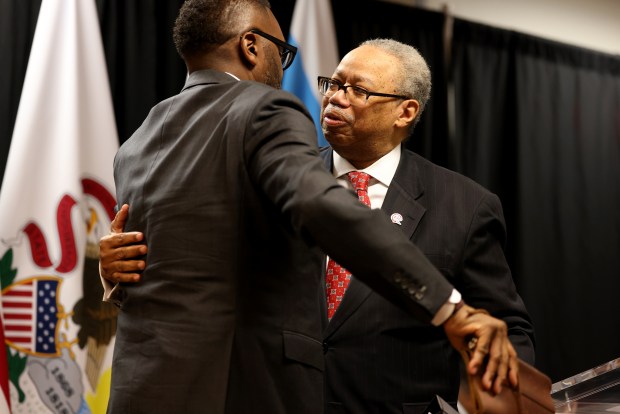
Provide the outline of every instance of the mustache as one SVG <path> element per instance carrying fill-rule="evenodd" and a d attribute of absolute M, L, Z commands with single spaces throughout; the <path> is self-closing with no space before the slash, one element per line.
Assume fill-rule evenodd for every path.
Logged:
<path fill-rule="evenodd" d="M 329 103 L 323 110 L 323 117 L 327 116 L 350 123 L 353 119 L 352 115 L 347 113 L 338 107 Z"/>

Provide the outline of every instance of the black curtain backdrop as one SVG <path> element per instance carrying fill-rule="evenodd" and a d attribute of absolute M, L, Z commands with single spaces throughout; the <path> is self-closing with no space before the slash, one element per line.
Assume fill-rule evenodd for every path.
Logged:
<path fill-rule="evenodd" d="M 620 283 L 620 58 L 543 41 L 522 35 L 515 35 L 516 106 L 518 154 L 518 202 L 516 206 L 520 221 L 519 258 L 523 294 L 527 297 L 545 347 L 540 352 L 541 365 L 564 377 L 592 365 L 605 362 L 620 355 L 620 340 L 616 330 L 620 325 L 620 313 L 615 306 Z"/>
<path fill-rule="evenodd" d="M 178 93 L 183 85 L 186 74 L 185 66 L 175 50 L 172 38 L 172 29 L 176 15 L 184 0 L 133 0 L 129 1 L 113 0 L 96 0 L 99 15 L 103 41 L 120 143 L 124 142 L 142 122 L 153 105 L 163 99 Z"/>
<path fill-rule="evenodd" d="M 3 61 L 0 65 L 0 184 L 4 174 L 4 170 L 7 160 L 13 128 L 17 111 L 33 37 L 40 6 L 41 0 L 28 1 L 12 0 L 0 0 L 0 52 L 3 57 Z"/>
<path fill-rule="evenodd" d="M 619 291 L 620 239 L 620 58 L 461 20 L 454 19 L 452 53 L 444 54 L 444 15 L 374 0 L 361 0 L 354 3 L 332 0 L 340 56 L 370 37 L 390 37 L 416 46 L 429 63 L 433 78 L 433 97 L 407 146 L 439 164 L 464 173 L 498 194 L 503 201 L 508 227 L 508 255 L 518 287 L 534 319 L 537 335 L 537 365 L 556 381 L 620 356 L 620 341 L 614 338 L 615 327 L 620 326 L 620 314 L 613 309 L 615 294 Z M 171 31 L 181 0 L 96 0 L 100 20 L 120 143 L 131 135 L 155 103 L 178 92 L 184 83 L 186 71 L 172 44 Z M 5 59 L 0 71 L 0 180 L 3 174 L 41 0 L 1 0 L 0 5 L 0 52 Z M 284 31 L 287 36 L 295 2 L 289 0 L 271 0 L 273 10 Z M 454 102 L 454 134 L 449 135 L 448 98 Z"/>
<path fill-rule="evenodd" d="M 616 330 L 620 323 L 620 314 L 614 306 L 620 284 L 620 58 L 592 51 L 456 19 L 454 26 L 453 65 L 456 111 L 456 130 L 453 151 L 458 160 L 456 168 L 499 194 L 504 204 L 509 228 L 509 252 L 515 280 L 533 318 L 537 337 L 537 365 L 557 381 L 620 356 L 620 342 Z"/>

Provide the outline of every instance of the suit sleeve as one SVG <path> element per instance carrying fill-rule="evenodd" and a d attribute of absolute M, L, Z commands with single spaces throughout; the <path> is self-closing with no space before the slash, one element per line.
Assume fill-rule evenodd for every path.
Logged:
<path fill-rule="evenodd" d="M 506 237 L 506 230 L 500 201 L 496 195 L 487 193 L 480 202 L 472 221 L 464 252 L 462 286 L 457 287 L 461 292 L 466 303 L 474 307 L 486 309 L 494 316 L 507 322 L 509 337 L 520 358 L 532 364 L 534 363 L 534 346 L 535 342 L 533 326 L 529 315 L 521 298 L 518 294 L 503 249 Z"/>
<path fill-rule="evenodd" d="M 302 237 L 310 244 L 315 244 L 348 269 L 359 279 L 394 303 L 406 309 L 422 322 L 429 322 L 451 293 L 453 287 L 416 247 L 397 229 L 393 228 L 381 211 L 369 209 L 361 204 L 349 191 L 341 187 L 327 170 L 319 156 L 313 124 L 300 102 L 283 92 L 275 92 L 253 109 L 253 114 L 248 121 L 245 143 L 245 160 L 250 178 L 291 225 L 293 231 Z"/>

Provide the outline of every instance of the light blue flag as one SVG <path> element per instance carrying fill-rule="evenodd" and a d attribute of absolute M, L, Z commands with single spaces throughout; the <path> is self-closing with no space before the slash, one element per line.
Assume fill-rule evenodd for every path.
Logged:
<path fill-rule="evenodd" d="M 318 93 L 317 76 L 324 76 L 331 77 L 338 63 L 338 58 L 336 38 L 330 0 L 297 0 L 293 14 L 289 38 L 288 42 L 298 48 L 298 53 L 292 65 L 285 72 L 282 87 L 301 99 L 311 114 L 317 129 L 319 146 L 328 145 L 323 135 L 320 124 L 320 104 L 322 96 Z"/>

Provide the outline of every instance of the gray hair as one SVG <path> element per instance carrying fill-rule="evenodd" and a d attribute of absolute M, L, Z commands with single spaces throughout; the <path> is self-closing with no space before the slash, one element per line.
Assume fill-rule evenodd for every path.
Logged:
<path fill-rule="evenodd" d="M 431 85 L 431 75 L 430 70 L 426 62 L 417 49 L 412 46 L 402 43 L 392 39 L 379 38 L 365 41 L 359 46 L 370 46 L 378 48 L 387 53 L 397 58 L 402 64 L 398 72 L 399 79 L 395 79 L 397 94 L 407 96 L 418 101 L 420 105 L 418 114 L 412 123 L 410 130 L 412 132 L 420 117 L 430 97 Z"/>

